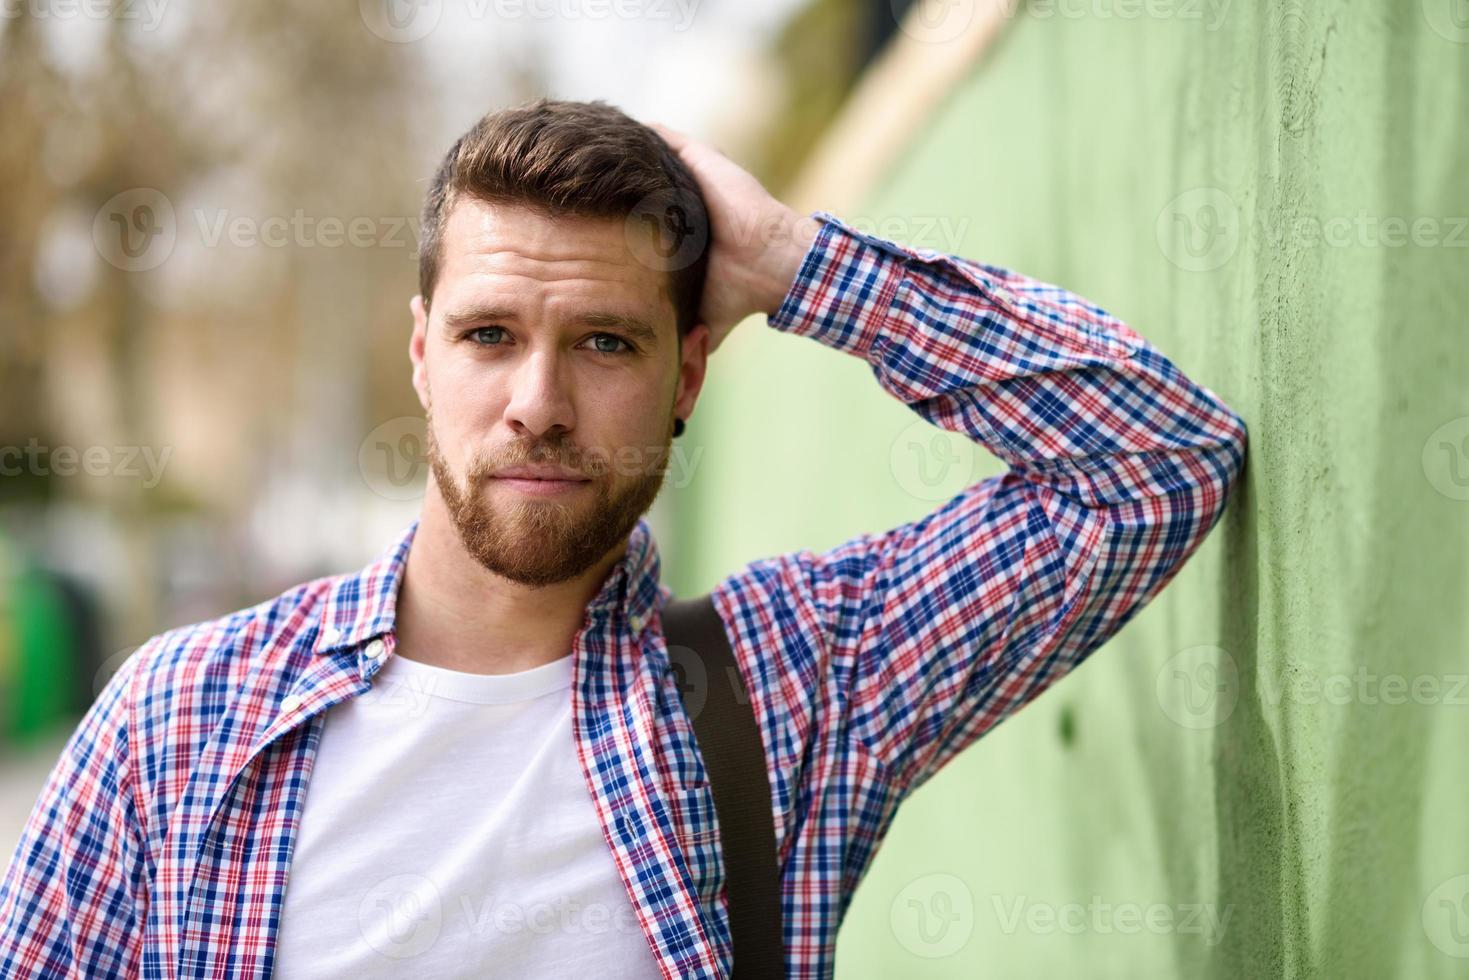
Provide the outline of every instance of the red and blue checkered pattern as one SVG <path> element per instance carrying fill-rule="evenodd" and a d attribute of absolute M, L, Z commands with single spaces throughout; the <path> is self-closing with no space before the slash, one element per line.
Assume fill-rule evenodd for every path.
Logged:
<path fill-rule="evenodd" d="M 865 359 L 882 388 L 931 424 L 965 435 L 1003 459 L 1009 471 L 968 487 L 922 519 L 818 553 L 804 550 L 756 561 L 721 580 L 714 593 L 757 713 L 768 758 L 783 879 L 787 964 L 792 977 L 831 977 L 838 925 L 901 801 L 941 766 L 1089 656 L 1169 581 L 1216 523 L 1243 464 L 1247 430 L 1238 416 L 1125 325 L 1069 292 L 998 267 L 863 235 L 824 211 L 820 231 L 771 326 Z M 307 582 L 259 606 L 150 638 L 111 679 L 66 746 L 31 815 L 0 890 L 0 976 L 268 978 L 296 830 L 328 706 L 364 694 L 396 643 L 393 608 L 416 522 L 364 571 Z M 657 609 L 669 597 L 648 523 L 639 520 L 623 558 L 589 606 L 574 645 L 574 734 L 580 761 L 617 866 L 666 978 L 727 976 L 730 949 L 715 809 L 661 634 Z M 362 827 L 362 833 L 414 833 L 413 828 Z"/>

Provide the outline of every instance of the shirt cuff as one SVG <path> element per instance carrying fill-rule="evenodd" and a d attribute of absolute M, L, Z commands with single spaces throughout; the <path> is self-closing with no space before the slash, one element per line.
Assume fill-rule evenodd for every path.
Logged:
<path fill-rule="evenodd" d="M 778 330 L 811 338 L 848 353 L 866 357 L 872 350 L 904 274 L 904 261 L 910 258 L 923 258 L 921 252 L 856 231 L 831 212 L 817 210 L 810 215 L 822 223 L 807 251 L 792 285 L 774 314 L 768 317 L 768 325 Z"/>

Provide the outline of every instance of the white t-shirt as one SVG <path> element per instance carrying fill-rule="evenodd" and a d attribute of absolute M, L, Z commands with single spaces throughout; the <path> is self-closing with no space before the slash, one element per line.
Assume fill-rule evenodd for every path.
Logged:
<path fill-rule="evenodd" d="M 400 978 L 511 978 L 660 977 L 659 969 L 612 858 L 577 759 L 571 724 L 572 656 L 509 676 L 471 674 L 424 664 L 395 653 L 378 669 L 371 691 L 328 709 L 289 868 L 273 976 L 285 980 Z"/>

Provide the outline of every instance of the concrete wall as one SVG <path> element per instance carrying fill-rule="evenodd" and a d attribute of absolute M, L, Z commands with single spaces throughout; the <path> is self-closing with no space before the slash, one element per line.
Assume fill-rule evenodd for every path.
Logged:
<path fill-rule="evenodd" d="M 950 765 L 908 801 L 847 915 L 838 958 L 841 977 L 1469 977 L 1469 655 L 1469 4 L 1462 0 L 1319 0 L 1249 5 L 1239 0 L 1054 0 L 1025 7 L 852 219 L 888 236 L 996 262 L 1066 285 L 1125 319 L 1244 415 L 1252 434 L 1245 482 L 1213 536 L 1163 595 L 1088 663 Z M 922 515 L 955 489 L 915 479 L 913 449 L 973 465 L 970 480 L 998 472 L 996 460 L 928 426 L 878 388 L 864 364 L 750 321 L 716 355 L 685 451 L 702 453 L 668 552 L 675 591 L 706 588 L 736 562 L 800 547 L 823 547 Z"/>

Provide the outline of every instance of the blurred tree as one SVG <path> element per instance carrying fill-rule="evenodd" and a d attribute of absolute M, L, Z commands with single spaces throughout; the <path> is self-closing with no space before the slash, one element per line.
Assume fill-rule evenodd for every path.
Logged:
<path fill-rule="evenodd" d="M 790 19 L 775 43 L 773 55 L 785 78 L 784 103 L 770 128 L 754 171 L 776 192 L 789 186 L 854 86 L 862 68 L 888 34 L 875 28 L 877 5 L 853 0 L 812 0 Z"/>
<path fill-rule="evenodd" d="M 0 211 L 5 220 L 0 225 L 0 445 L 24 446 L 28 436 L 42 431 L 38 412 L 42 379 L 42 304 L 32 278 L 34 257 L 45 219 L 59 195 L 46 177 L 42 158 L 35 149 L 43 144 L 48 120 L 59 111 L 63 98 L 59 78 L 41 56 L 36 25 L 23 11 L 0 32 L 0 105 L 7 107 L 0 115 Z M 39 482 L 22 473 L 0 480 L 0 501 L 41 493 Z"/>
<path fill-rule="evenodd" d="M 416 214 L 420 160 L 414 148 L 419 91 L 412 66 L 422 45 L 390 43 L 370 32 L 360 18 L 333 5 L 242 0 L 206 11 L 167 4 L 158 23 L 146 23 L 117 7 L 105 18 L 42 16 L 19 4 L 0 29 L 0 315 L 0 447 L 105 448 L 112 467 L 106 475 L 66 475 L 42 448 L 21 477 L 0 480 L 0 501 L 31 500 L 5 519 L 34 550 L 82 566 L 115 614 L 115 636 L 133 639 L 174 623 L 175 593 L 207 588 L 215 611 L 255 599 L 276 570 L 260 567 L 246 538 L 225 529 L 247 526 L 271 500 L 323 501 L 358 489 L 355 448 L 382 413 L 369 386 L 375 357 L 403 359 L 407 297 L 416 278 Z M 160 557 L 181 547 L 210 553 L 211 561 L 175 563 L 202 578 L 180 581 Z M 286 541 L 321 515 L 303 511 L 299 524 L 263 537 Z M 160 479 L 144 479 L 134 447 L 152 454 Z M 53 536 L 91 541 L 83 556 Z M 53 520 L 33 521 L 43 500 Z"/>

